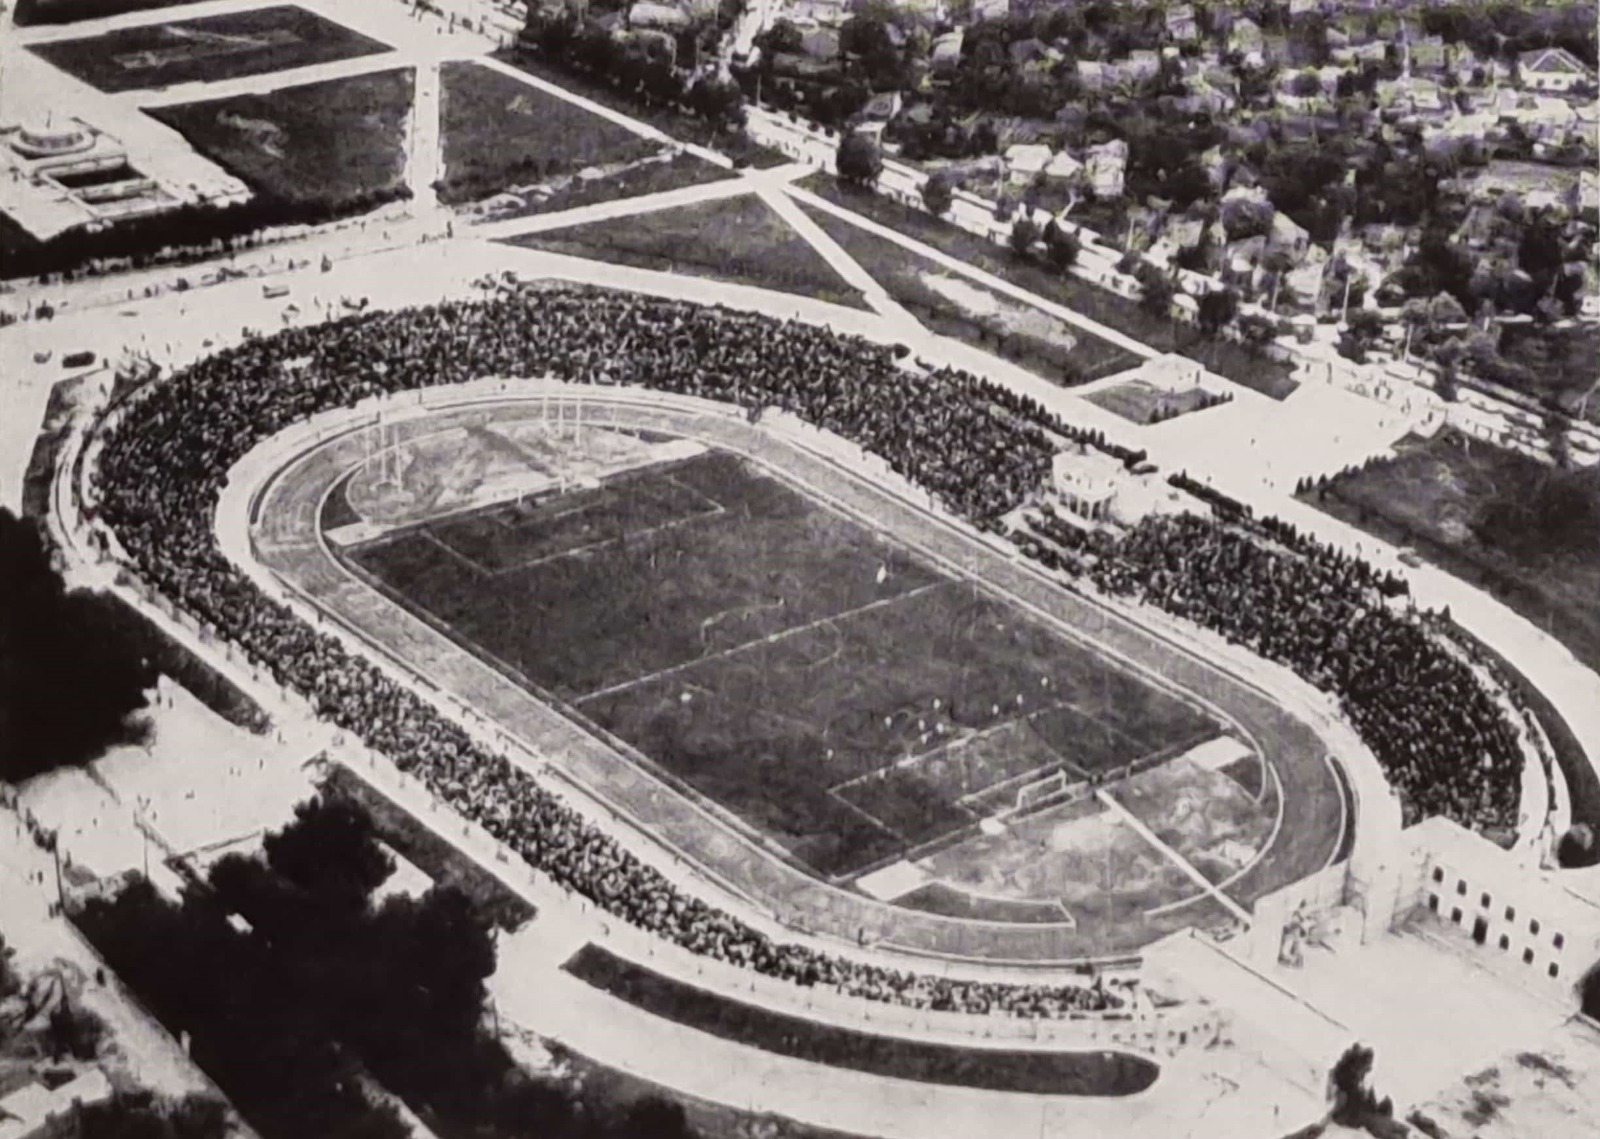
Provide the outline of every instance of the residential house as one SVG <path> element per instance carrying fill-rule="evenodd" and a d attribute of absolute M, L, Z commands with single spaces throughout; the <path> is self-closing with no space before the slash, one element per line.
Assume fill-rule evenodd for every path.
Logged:
<path fill-rule="evenodd" d="M 972 7 L 972 16 L 973 22 L 1001 19 L 1009 15 L 1011 6 L 1010 0 L 974 0 Z"/>
<path fill-rule="evenodd" d="M 789 0 L 782 14 L 797 24 L 809 22 L 832 27 L 836 27 L 848 19 L 850 6 L 849 0 Z"/>
<path fill-rule="evenodd" d="M 1205 173 L 1213 189 L 1219 192 L 1223 191 L 1227 185 L 1234 161 L 1226 155 L 1222 146 L 1217 145 L 1199 154 L 1198 163 Z"/>
<path fill-rule="evenodd" d="M 1116 139 L 1089 149 L 1085 157 L 1085 165 L 1090 186 L 1095 196 L 1101 199 L 1119 198 L 1124 194 L 1128 147 L 1123 139 Z"/>
<path fill-rule="evenodd" d="M 1585 168 L 1580 173 L 1574 197 L 1576 208 L 1583 212 L 1592 213 L 1600 210 L 1600 173 L 1592 168 Z"/>
<path fill-rule="evenodd" d="M 1263 50 L 1263 35 L 1260 25 L 1248 18 L 1234 19 L 1228 34 L 1228 48 L 1240 52 L 1247 57 L 1260 57 Z"/>
<path fill-rule="evenodd" d="M 1501 89 L 1498 100 L 1491 104 L 1501 120 L 1516 123 L 1533 139 L 1545 139 L 1564 136 L 1576 128 L 1579 121 L 1578 109 L 1564 99 L 1553 96 L 1524 93 Z"/>
<path fill-rule="evenodd" d="M 868 121 L 879 121 L 887 123 L 899 115 L 903 105 L 903 94 L 897 90 L 881 92 L 871 97 L 859 113 L 861 118 Z"/>
<path fill-rule="evenodd" d="M 1269 249 L 1283 251 L 1290 256 L 1295 264 L 1299 264 L 1305 257 L 1310 243 L 1308 231 L 1281 212 L 1276 212 L 1273 217 L 1270 230 L 1267 236 L 1267 245 Z"/>
<path fill-rule="evenodd" d="M 941 74 L 949 74 L 959 69 L 961 62 L 964 44 L 964 29 L 956 29 L 933 40 L 930 50 L 930 64 L 935 72 Z"/>
<path fill-rule="evenodd" d="M 1009 147 L 1004 153 L 1008 183 L 1013 186 L 1027 186 L 1041 175 L 1053 156 L 1051 148 L 1041 144 L 1016 144 Z"/>
<path fill-rule="evenodd" d="M 687 29 L 690 23 L 690 14 L 683 9 L 646 0 L 632 5 L 627 12 L 627 26 L 632 29 L 653 29 L 676 33 Z"/>
<path fill-rule="evenodd" d="M 1583 83 L 1593 82 L 1593 75 L 1583 61 L 1566 48 L 1552 47 L 1522 53 L 1517 60 L 1522 86 L 1532 90 L 1564 93 Z"/>
<path fill-rule="evenodd" d="M 1185 3 L 1176 5 L 1168 9 L 1166 15 L 1166 28 L 1168 36 L 1176 42 L 1192 42 L 1199 37 L 1199 27 L 1192 4 Z"/>
<path fill-rule="evenodd" d="M 1113 65 L 1121 79 L 1126 82 L 1142 82 L 1152 78 L 1160 72 L 1161 58 L 1157 51 L 1141 49 L 1130 52 L 1126 60 Z"/>
<path fill-rule="evenodd" d="M 1383 64 L 1387 54 L 1387 43 L 1380 41 L 1372 41 L 1361 43 L 1354 43 L 1332 49 L 1329 57 L 1337 63 L 1358 68 L 1365 63 Z"/>
<path fill-rule="evenodd" d="M 1447 50 L 1444 40 L 1438 36 L 1422 36 L 1411 39 L 1405 43 L 1402 49 L 1403 64 L 1413 73 L 1432 74 L 1443 70 L 1446 66 Z"/>
<path fill-rule="evenodd" d="M 1085 91 L 1099 92 L 1107 88 L 1112 80 L 1112 75 L 1106 63 L 1100 61 L 1080 60 L 1076 61 L 1077 78 Z"/>

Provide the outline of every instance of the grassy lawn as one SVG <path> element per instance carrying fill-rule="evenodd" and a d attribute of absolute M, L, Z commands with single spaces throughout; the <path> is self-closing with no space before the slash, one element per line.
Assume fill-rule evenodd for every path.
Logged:
<path fill-rule="evenodd" d="M 1589 668 L 1600 670 L 1600 504 L 1600 470 L 1564 472 L 1521 454 L 1445 429 L 1434 440 L 1403 440 L 1396 458 L 1333 481 L 1324 495 L 1314 490 L 1304 497 L 1318 508 L 1396 544 L 1413 546 L 1420 555 L 1451 573 L 1493 592 L 1501 601 L 1563 643 Z M 1560 752 L 1565 729 L 1550 729 Z"/>
<path fill-rule="evenodd" d="M 405 194 L 404 126 L 412 104 L 414 76 L 410 68 L 373 73 L 229 98 L 151 109 L 146 112 L 179 132 L 199 152 L 245 182 L 259 195 L 293 203 L 326 203 L 332 210 L 362 209 Z"/>
<path fill-rule="evenodd" d="M 576 105 L 474 61 L 448 61 L 441 67 L 441 127 L 444 173 L 439 189 L 441 200 L 450 204 L 481 199 L 517 184 L 531 184 L 586 168 L 633 161 L 660 150 L 659 144 Z"/>
<path fill-rule="evenodd" d="M 827 212 L 802 206 L 818 225 L 880 283 L 892 297 L 932 330 L 1012 359 L 1054 383 L 1070 386 L 1136 367 L 1142 359 L 1116 345 L 944 269 L 916 253 Z"/>
<path fill-rule="evenodd" d="M 629 165 L 600 178 L 569 177 L 541 188 L 541 192 L 521 195 L 523 206 L 516 208 L 496 211 L 487 219 L 498 220 L 563 211 L 597 203 L 641 196 L 725 180 L 736 175 L 688 153 L 677 153 L 669 156 L 654 156 Z"/>
<path fill-rule="evenodd" d="M 1043 297 L 1062 305 L 1150 346 L 1158 352 L 1177 352 L 1200 362 L 1216 374 L 1276 399 L 1283 399 L 1298 386 L 1291 378 L 1292 368 L 1228 341 L 1204 339 L 1196 329 L 1144 312 L 1136 302 L 1072 276 L 1060 276 L 1038 265 L 1015 258 L 1009 251 L 923 211 L 911 209 L 878 195 L 844 188 L 832 175 L 817 173 L 800 180 L 797 185 Z"/>
<path fill-rule="evenodd" d="M 781 291 L 863 309 L 867 307 L 857 291 L 844 281 L 823 258 L 760 198 L 752 194 L 507 239 L 511 244 L 631 266 L 703 277 Z"/>
<path fill-rule="evenodd" d="M 788 164 L 791 160 L 781 152 L 753 142 L 746 135 L 721 133 L 699 117 L 671 107 L 647 104 L 590 75 L 564 69 L 532 54 L 510 49 L 495 53 L 496 58 L 529 74 L 558 85 L 578 95 L 655 127 L 677 140 L 717 150 L 734 159 L 744 158 L 754 168 L 767 169 Z"/>
<path fill-rule="evenodd" d="M 1085 399 L 1136 424 L 1145 425 L 1198 411 L 1214 405 L 1213 397 L 1203 389 L 1191 388 L 1179 391 L 1164 390 L 1142 380 L 1132 380 L 1085 394 Z"/>
<path fill-rule="evenodd" d="M 292 6 L 277 6 L 181 21 L 136 26 L 89 37 L 29 45 L 31 51 L 70 74 L 107 93 L 201 81 L 217 81 L 330 62 L 388 51 L 388 46 L 306 10 Z"/>
<path fill-rule="evenodd" d="M 1158 1066 L 1140 1057 L 1111 1051 L 1073 1052 L 1030 1052 L 936 1044 L 876 1035 L 812 1021 L 732 1000 L 691 986 L 622 959 L 595 945 L 585 946 L 563 967 L 575 977 L 653 1014 L 718 1037 L 819 1064 L 893 1078 L 998 1091 L 1056 1095 L 1127 1096 L 1148 1089 L 1160 1075 Z"/>
<path fill-rule="evenodd" d="M 1506 359 L 1529 368 L 1533 381 L 1526 393 L 1537 398 L 1553 400 L 1571 415 L 1578 416 L 1581 404 L 1584 418 L 1590 423 L 1600 423 L 1600 370 L 1595 362 L 1600 359 L 1600 325 L 1586 323 L 1564 328 L 1532 329 L 1508 339 L 1505 351 Z"/>
<path fill-rule="evenodd" d="M 155 10 L 193 2 L 195 0 L 18 0 L 14 8 L 14 22 L 19 27 L 63 24 L 108 17 L 133 12 Z"/>

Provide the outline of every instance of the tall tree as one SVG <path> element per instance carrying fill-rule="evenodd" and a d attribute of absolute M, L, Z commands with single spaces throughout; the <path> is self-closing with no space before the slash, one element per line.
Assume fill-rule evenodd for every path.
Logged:
<path fill-rule="evenodd" d="M 364 904 L 369 894 L 384 882 L 394 870 L 394 860 L 380 848 L 368 815 L 344 799 L 319 796 L 296 805 L 294 821 L 279 831 L 266 836 L 262 844 L 270 869 L 300 888 L 317 895 L 332 895 Z"/>
<path fill-rule="evenodd" d="M 0 780 L 19 780 L 57 766 L 91 762 L 113 744 L 139 740 L 147 728 L 131 719 L 146 703 L 145 692 L 155 677 L 111 599 L 86 590 L 68 591 L 51 564 L 36 526 L 0 508 Z"/>
<path fill-rule="evenodd" d="M 849 184 L 868 188 L 874 184 L 882 168 L 882 158 L 878 146 L 868 137 L 859 133 L 849 133 L 842 139 L 837 151 L 836 164 L 839 178 Z"/>

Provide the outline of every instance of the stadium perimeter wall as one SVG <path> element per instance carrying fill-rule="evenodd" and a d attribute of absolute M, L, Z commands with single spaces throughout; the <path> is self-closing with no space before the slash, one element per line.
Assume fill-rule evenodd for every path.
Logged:
<path fill-rule="evenodd" d="M 1137 1010 L 1080 1014 L 1053 1020 L 916 1010 L 787 985 L 726 963 L 711 961 L 659 941 L 591 908 L 584 900 L 559 888 L 479 827 L 439 801 L 423 783 L 399 771 L 386 758 L 340 736 L 335 741 L 336 760 L 535 905 L 575 914 L 622 956 L 649 963 L 653 969 L 741 1001 L 857 1030 L 971 1047 L 1056 1051 L 1112 1048 L 1151 1059 L 1204 1049 L 1229 1038 L 1230 1016 L 1201 1000 L 1159 1009 L 1144 1001 Z M 169 632 L 283 713 L 314 720 L 314 710 L 297 694 L 279 689 L 264 670 L 266 663 L 252 660 L 126 571 L 126 555 L 110 531 L 84 513 L 96 501 L 91 488 L 98 437 L 80 431 L 56 476 L 56 502 L 72 509 L 54 514 L 71 555 L 83 567 L 115 572 L 114 588 L 134 602 L 155 610 Z M 239 476 L 253 471 L 257 476 L 303 446 L 309 436 L 328 437 L 332 423 L 296 424 L 249 454 L 233 472 L 224 493 L 246 497 L 218 514 L 246 524 L 233 534 L 248 543 L 249 508 L 261 487 Z M 316 418 L 344 418 L 346 431 L 374 413 L 366 408 Z M 1018 978 L 1024 981 L 1045 980 L 1037 973 Z M 791 932 L 781 926 L 773 935 L 783 937 Z M 837 945 L 818 946 L 833 953 Z"/>

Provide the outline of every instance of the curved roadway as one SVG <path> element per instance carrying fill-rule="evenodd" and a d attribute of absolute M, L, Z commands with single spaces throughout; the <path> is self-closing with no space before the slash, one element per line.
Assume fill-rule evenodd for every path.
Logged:
<path fill-rule="evenodd" d="M 685 858 L 731 893 L 798 929 L 847 941 L 869 938 L 883 946 L 922 955 L 1035 964 L 1122 957 L 1179 928 L 1228 920 L 1227 910 L 1204 890 L 1145 913 L 1085 924 L 1004 924 L 911 911 L 824 883 L 781 859 L 750 836 L 665 785 L 612 742 L 599 737 L 378 591 L 329 551 L 320 531 L 321 504 L 342 476 L 371 457 L 370 422 L 309 448 L 280 470 L 255 497 L 250 530 L 258 561 L 290 587 L 416 675 L 474 709 L 665 848 Z M 1280 786 L 1280 820 L 1263 852 L 1221 887 L 1230 899 L 1248 910 L 1255 900 L 1324 868 L 1340 854 L 1350 811 L 1327 744 L 1310 725 L 1290 713 L 1248 679 L 1225 670 L 1108 606 L 1070 591 L 1032 566 L 979 540 L 968 530 L 736 414 L 723 415 L 606 399 L 589 388 L 583 398 L 604 405 L 604 422 L 687 437 L 738 454 L 885 533 L 959 577 L 972 577 L 1078 642 L 1119 660 L 1158 686 L 1181 689 L 1253 741 Z M 509 397 L 415 414 L 385 427 L 404 436 L 436 432 L 472 419 L 538 414 L 532 399 Z"/>

